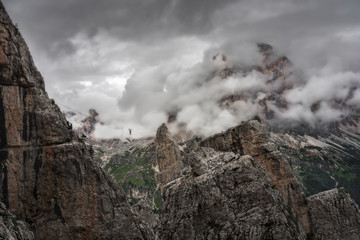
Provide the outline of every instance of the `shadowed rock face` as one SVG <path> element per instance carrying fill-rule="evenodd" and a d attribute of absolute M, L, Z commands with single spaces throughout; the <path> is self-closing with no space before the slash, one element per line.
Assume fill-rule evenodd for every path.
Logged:
<path fill-rule="evenodd" d="M 161 216 L 162 224 L 160 235 L 162 239 L 280 239 L 307 239 L 302 229 L 297 227 L 297 222 L 287 204 L 277 190 L 273 188 L 271 181 L 261 167 L 249 156 L 241 156 L 230 153 L 216 153 L 205 149 L 207 158 L 202 158 L 200 165 L 205 165 L 209 170 L 199 176 L 188 176 L 165 185 L 163 196 L 164 200 L 163 211 Z M 213 162 L 221 162 L 221 166 L 212 165 Z"/>
<path fill-rule="evenodd" d="M 219 134 L 203 141 L 199 145 L 193 141 L 187 142 L 186 147 L 182 147 L 181 160 L 179 158 L 180 147 L 171 138 L 164 123 L 158 130 L 158 134 L 155 140 L 156 150 L 157 156 L 164 156 L 157 159 L 158 165 L 176 162 L 176 166 L 182 165 L 174 169 L 175 174 L 171 173 L 172 168 L 159 168 L 160 175 L 164 172 L 169 178 L 163 185 L 163 211 L 161 217 L 161 223 L 160 238 L 165 239 L 232 239 L 236 236 L 240 239 L 306 239 L 306 234 L 301 223 L 299 226 L 299 215 L 294 215 L 295 208 L 307 201 L 299 188 L 300 201 L 292 201 L 296 196 L 284 195 L 280 188 L 287 188 L 280 178 L 286 177 L 284 181 L 294 180 L 290 170 L 285 175 L 280 167 L 269 174 L 259 160 L 271 162 L 277 166 L 281 160 L 265 154 L 274 151 L 274 146 L 266 142 L 267 135 L 257 122 L 248 122 L 237 127 L 236 134 L 233 128 L 223 134 Z M 306 204 L 304 210 L 308 211 Z M 258 164 L 254 158 L 258 158 Z M 254 156 L 245 155 L 250 153 Z"/>
<path fill-rule="evenodd" d="M 359 208 L 353 199 L 351 199 L 349 194 L 343 189 L 335 189 L 319 193 L 308 198 L 312 219 L 314 224 L 314 228 L 317 234 L 317 239 L 321 239 L 334 240 L 339 239 L 354 240 L 359 239 L 360 233 L 360 212 Z"/>
<path fill-rule="evenodd" d="M 4 204 L 0 202 L 0 239 L 13 240 L 17 239 L 20 240 L 30 240 L 34 239 L 34 236 L 32 232 L 27 228 L 26 224 L 21 221 L 17 220 L 15 216 L 9 212 Z"/>
<path fill-rule="evenodd" d="M 34 232 L 36 239 L 152 239 L 153 235 L 147 226 L 141 223 L 138 218 L 131 210 L 122 189 L 107 176 L 92 160 L 86 145 L 76 140 L 69 124 L 53 100 L 49 99 L 44 89 L 44 81 L 34 64 L 25 42 L 7 14 L 2 3 L 0 2 L 0 151 L 0 198 L 9 210 L 25 220 Z"/>
<path fill-rule="evenodd" d="M 198 143 L 194 140 L 180 146 L 174 142 L 156 150 L 167 152 L 175 148 L 181 149 L 181 175 L 163 186 L 163 211 L 160 218 L 161 224 L 159 234 L 162 239 L 342 239 L 358 239 L 360 228 L 360 211 L 357 205 L 343 189 L 334 189 L 314 195 L 306 199 L 295 178 L 286 160 L 281 157 L 266 130 L 256 121 L 249 121 L 220 134 L 215 135 Z M 166 129 L 163 124 L 160 129 Z M 166 158 L 159 161 L 167 161 Z"/>
<path fill-rule="evenodd" d="M 204 140 L 200 144 L 200 146 L 213 148 L 218 151 L 233 152 L 242 155 L 249 155 L 253 157 L 255 162 L 259 163 L 271 179 L 273 183 L 283 196 L 290 204 L 303 228 L 308 234 L 311 233 L 311 221 L 308 210 L 306 198 L 302 191 L 300 186 L 295 178 L 289 165 L 279 154 L 275 146 L 272 142 L 268 132 L 261 125 L 258 121 L 250 121 L 230 129 L 223 133 L 215 135 Z"/>
<path fill-rule="evenodd" d="M 162 124 L 157 131 L 155 142 L 156 150 L 156 160 L 158 165 L 159 171 L 157 175 L 157 180 L 162 186 L 171 181 L 181 176 L 181 167 L 180 152 L 178 147 L 174 140 L 171 137 L 166 125 Z"/>

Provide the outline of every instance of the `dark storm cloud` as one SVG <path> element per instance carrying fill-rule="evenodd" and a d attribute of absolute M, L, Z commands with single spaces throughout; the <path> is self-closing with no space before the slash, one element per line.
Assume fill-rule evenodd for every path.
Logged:
<path fill-rule="evenodd" d="M 74 1 L 70 0 L 60 1 L 36 0 L 4 0 L 6 7 L 20 25 L 22 31 L 27 35 L 31 36 L 30 40 L 32 45 L 41 46 L 52 49 L 51 53 L 56 55 L 63 50 L 66 51 L 73 48 L 67 40 L 80 31 L 84 33 L 90 38 L 98 33 L 99 29 L 104 29 L 123 41 L 148 41 L 161 38 L 189 34 L 205 33 L 213 29 L 211 18 L 214 11 L 218 10 L 235 0 L 225 0 L 221 1 L 213 0 L 209 1 L 171 0 L 151 0 L 147 1 L 141 0 L 109 0 L 105 1 L 87 0 L 78 0 Z"/>
<path fill-rule="evenodd" d="M 211 41 L 226 41 L 234 39 L 268 42 L 285 51 L 297 44 L 302 44 L 300 40 L 310 37 L 323 36 L 353 26 L 357 27 L 360 20 L 360 2 L 355 0 L 337 1 L 333 0 L 299 1 L 294 0 L 290 1 L 277 0 L 267 1 L 252 1 L 220 0 L 202 1 L 178 0 L 118 0 L 97 1 L 93 0 L 59 1 L 35 0 L 4 0 L 5 4 L 16 20 L 20 24 L 20 28 L 25 36 L 32 36 L 27 38 L 31 47 L 41 49 L 46 48 L 49 55 L 54 58 L 74 52 L 76 48 L 69 39 L 80 32 L 91 38 L 99 34 L 99 30 L 104 30 L 120 41 L 139 42 L 143 44 L 156 44 L 169 38 L 174 38 L 185 35 L 192 35 L 204 38 Z"/>
<path fill-rule="evenodd" d="M 226 41 L 229 37 L 253 41 L 270 43 L 280 51 L 284 53 L 292 60 L 301 64 L 306 68 L 313 66 L 320 67 L 324 65 L 331 57 L 336 56 L 341 57 L 347 62 L 346 67 L 359 69 L 359 65 L 353 67 L 355 60 L 360 58 L 355 49 L 360 49 L 360 41 L 348 42 L 341 38 L 341 34 L 351 33 L 352 31 L 359 32 L 360 18 L 360 1 L 339 1 L 329 0 L 307 1 L 274 1 L 254 1 L 254 4 L 247 5 L 243 2 L 239 2 L 237 7 L 232 6 L 221 11 L 218 16 L 225 16 L 232 12 L 240 9 L 244 9 L 255 12 L 252 16 L 244 11 L 245 17 L 241 14 L 237 15 L 232 15 L 232 18 L 224 20 L 219 17 L 219 25 L 222 27 L 219 33 Z M 257 6 L 256 2 L 262 2 L 262 5 Z"/>
<path fill-rule="evenodd" d="M 168 102 L 183 107 L 184 111 L 180 117 L 190 125 L 197 126 L 210 126 L 216 124 L 221 127 L 235 124 L 233 116 L 222 112 L 214 104 L 206 93 L 218 94 L 212 89 L 200 89 L 204 95 L 194 92 L 194 78 L 201 78 L 208 70 L 208 57 L 219 52 L 226 52 L 235 64 L 249 64 L 257 59 L 254 42 L 268 42 L 281 54 L 285 54 L 304 74 L 308 84 L 287 94 L 294 106 L 289 112 L 280 114 L 288 118 L 302 118 L 312 121 L 317 118 L 335 118 L 342 114 L 331 110 L 325 102 L 321 116 L 315 116 L 307 110 L 311 101 L 328 99 L 327 91 L 316 91 L 316 89 L 324 89 L 341 98 L 348 89 L 360 82 L 360 54 L 360 0 L 354 0 L 195 0 L 108 0 L 104 1 L 86 0 L 67 0 L 59 1 L 37 0 L 3 0 L 14 22 L 18 22 L 21 31 L 29 45 L 36 63 L 45 78 L 49 95 L 57 100 L 84 112 L 91 107 L 96 108 L 106 121 L 112 123 L 116 122 L 126 130 L 129 123 L 136 123 L 138 128 L 148 129 L 150 125 L 154 127 L 165 119 L 169 106 L 163 105 L 161 97 L 154 97 L 150 90 L 163 91 L 166 87 L 175 94 Z M 356 91 L 353 98 L 347 101 L 354 106 L 360 103 L 360 91 Z M 116 105 L 118 99 L 122 94 L 127 80 L 126 93 L 120 100 L 120 111 Z M 226 120 L 214 117 L 214 113 L 227 116 Z M 195 109 L 198 113 L 198 121 L 192 121 Z M 138 95 L 145 96 L 148 101 L 138 100 Z M 257 107 L 247 105 L 237 107 L 247 109 Z M 196 103 L 183 100 L 196 97 Z M 219 89 L 229 89 L 226 84 Z M 202 122 L 208 118 L 214 121 Z M 242 89 L 247 86 L 234 86 Z M 257 82 L 255 75 L 251 80 Z M 205 101 L 212 108 L 206 107 Z"/>

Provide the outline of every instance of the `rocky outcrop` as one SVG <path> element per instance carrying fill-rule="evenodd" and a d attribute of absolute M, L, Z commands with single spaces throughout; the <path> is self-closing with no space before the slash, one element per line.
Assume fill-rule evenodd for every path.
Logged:
<path fill-rule="evenodd" d="M 171 137 L 166 124 L 162 124 L 157 131 L 155 142 L 156 150 L 156 159 L 159 171 L 157 175 L 157 179 L 161 186 L 162 186 L 171 181 L 181 176 L 181 165 L 180 152 L 178 147 L 174 140 Z"/>
<path fill-rule="evenodd" d="M 95 109 L 89 109 L 89 116 L 82 120 L 83 125 L 81 129 L 79 129 L 79 132 L 82 132 L 86 136 L 88 137 L 92 135 L 95 129 L 95 124 L 99 122 L 98 115 L 99 115 Z"/>
<path fill-rule="evenodd" d="M 75 111 L 68 111 L 64 113 L 66 118 L 70 123 L 73 130 L 77 135 L 87 140 L 88 139 L 94 141 L 98 140 L 92 135 L 94 135 L 95 129 L 97 123 L 101 123 L 100 121 L 98 112 L 94 109 L 89 109 L 88 114 L 89 115 L 85 115 L 81 113 L 74 110 Z"/>
<path fill-rule="evenodd" d="M 317 239 L 335 240 L 339 239 L 354 240 L 359 239 L 360 233 L 360 211 L 358 206 L 346 191 L 343 189 L 335 189 L 319 193 L 308 198 L 310 210 L 316 233 Z"/>
<path fill-rule="evenodd" d="M 70 143 L 53 146 L 47 146 L 27 148 L 21 147 L 2 151 L 3 155 L 7 153 L 6 159 L 2 158 L 4 162 L 2 170 L 2 186 L 1 197 L 10 210 L 27 221 L 34 230 L 36 239 L 48 239 L 49 237 L 57 239 L 105 239 L 111 236 L 120 236 L 131 239 L 142 238 L 143 234 L 151 236 L 146 227 L 142 228 L 137 219 L 130 209 L 122 189 L 98 168 L 91 159 L 85 145 L 77 143 Z"/>
<path fill-rule="evenodd" d="M 357 239 L 360 233 L 360 211 L 356 203 L 344 189 L 335 189 L 317 194 L 306 199 L 296 180 L 288 163 L 278 152 L 272 138 L 263 126 L 256 121 L 248 121 L 223 133 L 215 135 L 198 143 L 195 139 L 175 147 L 180 150 L 182 164 L 181 175 L 163 186 L 163 210 L 160 219 L 160 239 L 167 239 L 336 239 Z M 162 148 L 156 150 L 167 151 L 173 149 L 174 145 L 168 144 L 168 149 Z"/>
<path fill-rule="evenodd" d="M 25 223 L 16 219 L 16 217 L 7 210 L 5 204 L 4 204 L 0 202 L 0 239 L 13 240 L 30 240 L 34 239 L 34 235 L 33 234 L 28 228 Z"/>
<path fill-rule="evenodd" d="M 85 144 L 78 140 L 70 129 L 71 127 L 53 100 L 49 99 L 44 89 L 44 81 L 34 65 L 33 61 L 26 45 L 18 30 L 12 23 L 0 1 L 0 149 L 0 196 L 1 200 L 9 210 L 29 223 L 36 239 L 152 239 L 153 235 L 147 226 L 142 223 L 132 211 L 121 188 L 100 169 L 93 161 L 91 155 Z"/>
<path fill-rule="evenodd" d="M 132 209 L 139 214 L 141 221 L 145 222 L 143 223 L 147 225 L 148 225 L 157 233 L 158 233 L 159 215 L 155 214 L 154 213 L 152 208 L 148 203 L 146 200 L 143 199 L 139 201 L 139 202 L 132 206 Z"/>
<path fill-rule="evenodd" d="M 276 189 L 262 168 L 249 156 L 242 156 L 232 153 L 222 153 L 216 152 L 211 149 L 204 149 L 200 153 L 190 156 L 193 161 L 202 160 L 194 165 L 196 175 L 185 176 L 170 183 L 164 187 L 163 195 L 164 203 L 161 218 L 161 224 L 160 239 L 166 239 L 292 239 L 306 239 L 305 233 L 299 228 L 290 208 Z M 193 157 L 203 155 L 203 158 Z"/>
<path fill-rule="evenodd" d="M 239 125 L 239 126 L 232 128 L 223 133 L 217 134 L 200 142 L 200 146 L 212 148 L 217 151 L 232 152 L 242 155 L 249 155 L 253 157 L 255 162 L 259 163 L 268 175 L 275 187 L 279 190 L 282 195 L 289 203 L 292 207 L 296 216 L 307 234 L 311 234 L 311 221 L 308 210 L 306 198 L 302 191 L 300 186 L 295 178 L 289 165 L 282 157 L 271 140 L 269 133 L 266 130 L 258 121 L 254 120 Z"/>
<path fill-rule="evenodd" d="M 258 132 L 262 127 L 255 122 L 250 122 L 240 125 L 237 130 L 242 133 L 228 132 L 216 135 L 212 138 L 206 139 L 198 144 L 194 141 L 190 141 L 181 147 L 182 174 L 163 185 L 163 208 L 161 219 L 160 239 L 231 239 L 235 236 L 241 239 L 306 239 L 306 234 L 299 222 L 299 215 L 294 215 L 294 207 L 300 207 L 289 200 L 288 195 L 284 196 L 262 165 L 256 162 L 255 157 L 260 163 L 261 155 L 273 151 L 274 146 L 264 141 L 267 136 L 264 131 Z M 163 143 L 166 138 L 168 144 L 162 144 L 160 148 L 156 148 L 157 155 L 166 157 L 157 159 L 159 164 L 180 155 L 168 153 L 178 152 L 180 148 L 171 138 L 164 124 L 157 130 L 164 133 L 162 138 L 157 137 L 155 144 Z M 171 176 L 171 168 L 167 168 L 166 173 Z M 248 155 L 244 152 L 252 153 L 254 157 Z"/>

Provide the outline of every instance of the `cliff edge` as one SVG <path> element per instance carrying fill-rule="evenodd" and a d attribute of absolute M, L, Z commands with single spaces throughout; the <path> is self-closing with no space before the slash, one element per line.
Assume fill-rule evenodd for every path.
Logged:
<path fill-rule="evenodd" d="M 0 199 L 11 212 L 28 223 L 36 239 L 153 239 L 153 234 L 150 229 L 139 220 L 137 215 L 133 213 L 126 200 L 123 190 L 92 161 L 91 153 L 72 131 L 70 125 L 53 100 L 49 99 L 45 89 L 43 78 L 35 66 L 27 46 L 18 29 L 11 21 L 2 3 L 0 2 L 0 151 Z"/>

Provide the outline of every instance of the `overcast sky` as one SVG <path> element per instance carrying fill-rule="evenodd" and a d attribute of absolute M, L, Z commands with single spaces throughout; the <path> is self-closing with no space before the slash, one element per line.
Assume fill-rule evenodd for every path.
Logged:
<path fill-rule="evenodd" d="M 341 81 L 343 74 L 348 74 L 352 87 L 359 80 L 360 64 L 360 0 L 352 0 L 199 0 L 64 0 L 60 1 L 38 0 L 2 0 L 14 23 L 18 23 L 21 32 L 28 44 L 36 64 L 44 77 L 49 96 L 55 100 L 64 111 L 67 106 L 86 114 L 89 108 L 94 108 L 99 112 L 102 119 L 110 127 L 102 130 L 101 136 L 116 136 L 121 133 L 121 128 L 143 126 L 138 128 L 140 132 L 149 131 L 146 124 L 156 124 L 164 120 L 164 116 L 155 111 L 146 117 L 135 124 L 135 118 L 141 118 L 139 109 L 148 109 L 152 107 L 142 103 L 138 106 L 125 103 L 137 99 L 142 99 L 146 94 L 143 89 L 153 88 L 163 75 L 177 72 L 179 76 L 188 71 L 200 71 L 196 66 L 217 49 L 224 49 L 246 62 L 254 61 L 256 54 L 252 51 L 251 43 L 264 42 L 271 44 L 281 53 L 287 55 L 298 69 L 302 69 L 309 79 L 320 78 L 320 81 Z M 127 79 L 132 79 L 127 88 L 133 97 L 121 100 Z M 307 94 L 316 94 L 304 88 L 293 94 L 297 97 L 302 97 Z M 360 93 L 353 98 L 354 104 L 360 101 Z M 131 84 L 141 86 L 135 91 Z M 196 77 L 198 73 L 191 72 L 190 77 Z M 146 118 L 157 119 L 154 122 Z M 157 103 L 165 100 L 161 98 Z"/>

